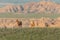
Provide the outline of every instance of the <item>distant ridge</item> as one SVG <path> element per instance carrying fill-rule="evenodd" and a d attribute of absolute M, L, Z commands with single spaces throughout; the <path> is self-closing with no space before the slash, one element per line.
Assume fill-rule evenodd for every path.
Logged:
<path fill-rule="evenodd" d="M 50 13 L 60 13 L 60 4 L 55 3 L 50 1 L 41 1 L 39 2 L 35 2 L 27 3 L 22 6 L 23 5 L 15 5 L 9 4 L 1 8 L 0 9 L 0 13 L 47 13 L 45 12 Z"/>

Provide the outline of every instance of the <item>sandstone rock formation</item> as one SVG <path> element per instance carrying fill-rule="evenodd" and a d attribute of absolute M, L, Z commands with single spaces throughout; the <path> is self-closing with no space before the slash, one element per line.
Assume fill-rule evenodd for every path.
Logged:
<path fill-rule="evenodd" d="M 40 1 L 42 2 L 30 3 L 28 5 L 28 3 L 24 5 L 24 9 L 26 13 L 27 10 L 27 13 L 40 13 L 45 12 L 52 13 L 56 13 L 54 12 L 60 13 L 59 9 L 60 11 L 60 4 L 59 4 L 52 2 Z"/>
<path fill-rule="evenodd" d="M 1 8 L 0 9 L 0 13 L 6 13 L 4 12 L 12 13 L 10 12 L 17 13 L 46 13 L 44 12 L 53 13 L 60 13 L 60 4 L 56 3 L 49 1 L 51 2 L 47 1 L 42 1 L 38 2 L 35 2 L 27 3 L 23 5 L 12 5 L 10 4 L 5 6 Z"/>
<path fill-rule="evenodd" d="M 60 28 L 60 17 L 55 19 L 47 18 L 43 17 L 39 19 L 31 19 L 19 18 L 0 18 L 0 28 L 22 28 L 20 27 L 25 28 L 23 27 L 27 28 L 25 27 L 31 28 L 38 27 L 42 28 L 49 27 L 53 27 Z"/>
<path fill-rule="evenodd" d="M 20 5 L 15 6 L 17 5 L 13 5 L 9 4 L 11 5 L 7 5 L 4 7 L 0 8 L 0 13 L 8 13 L 6 12 L 11 13 L 11 12 L 14 13 L 22 13 L 23 11 L 23 7 Z"/>

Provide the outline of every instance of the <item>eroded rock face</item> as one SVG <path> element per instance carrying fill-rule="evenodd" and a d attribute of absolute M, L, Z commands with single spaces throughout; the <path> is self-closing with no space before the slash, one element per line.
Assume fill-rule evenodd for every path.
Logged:
<path fill-rule="evenodd" d="M 47 1 L 49 2 L 43 1 L 39 2 L 35 2 L 27 3 L 22 6 L 23 5 L 14 5 L 10 4 L 5 6 L 1 8 L 0 9 L 0 13 L 6 13 L 4 12 L 12 13 L 10 12 L 17 13 L 46 13 L 44 12 L 53 13 L 60 13 L 60 4 L 55 3 L 50 1 L 51 2 Z"/>
<path fill-rule="evenodd" d="M 17 19 L 0 19 L 0 27 L 2 28 L 6 28 L 4 27 L 9 28 L 17 28 L 21 26 L 22 28 L 22 21 L 21 21 Z"/>
<path fill-rule="evenodd" d="M 0 13 L 7 13 L 5 12 L 12 13 L 10 12 L 17 13 L 22 13 L 24 9 L 23 8 L 21 5 L 13 5 L 9 4 L 11 5 L 7 5 L 4 7 L 0 8 L 1 12 L 0 10 Z"/>
<path fill-rule="evenodd" d="M 60 4 L 55 4 L 57 3 L 52 2 L 40 1 L 42 2 L 38 2 L 28 3 L 24 5 L 24 12 L 29 13 L 40 13 L 44 12 L 53 13 L 57 13 L 55 12 L 60 13 Z"/>
<path fill-rule="evenodd" d="M 60 18 L 53 19 L 49 18 L 41 17 L 43 18 L 37 19 L 26 19 L 22 18 L 24 19 L 20 18 L 0 18 L 0 28 L 20 28 L 23 27 L 21 28 L 27 27 L 31 28 L 38 27 L 42 28 L 47 27 L 58 27 L 56 28 L 60 27 Z"/>

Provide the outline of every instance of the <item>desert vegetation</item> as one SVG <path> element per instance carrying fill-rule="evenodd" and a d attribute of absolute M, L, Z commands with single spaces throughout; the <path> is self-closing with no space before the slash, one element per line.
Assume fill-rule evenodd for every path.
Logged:
<path fill-rule="evenodd" d="M 0 40 L 60 40 L 60 28 L 24 28 L 12 29 L 8 29 L 4 28 L 6 29 L 0 29 Z"/>

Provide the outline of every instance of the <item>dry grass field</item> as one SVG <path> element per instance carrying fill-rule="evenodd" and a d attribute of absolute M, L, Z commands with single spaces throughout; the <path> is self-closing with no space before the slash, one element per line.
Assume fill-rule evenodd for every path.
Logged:
<path fill-rule="evenodd" d="M 24 28 L 12 29 L 8 29 L 4 28 L 6 29 L 0 29 L 0 40 L 60 40 L 60 28 Z"/>
<path fill-rule="evenodd" d="M 0 18 L 39 18 L 44 17 L 55 18 L 60 17 L 60 14 L 58 13 L 26 13 L 28 14 L 24 13 L 0 13 Z"/>

